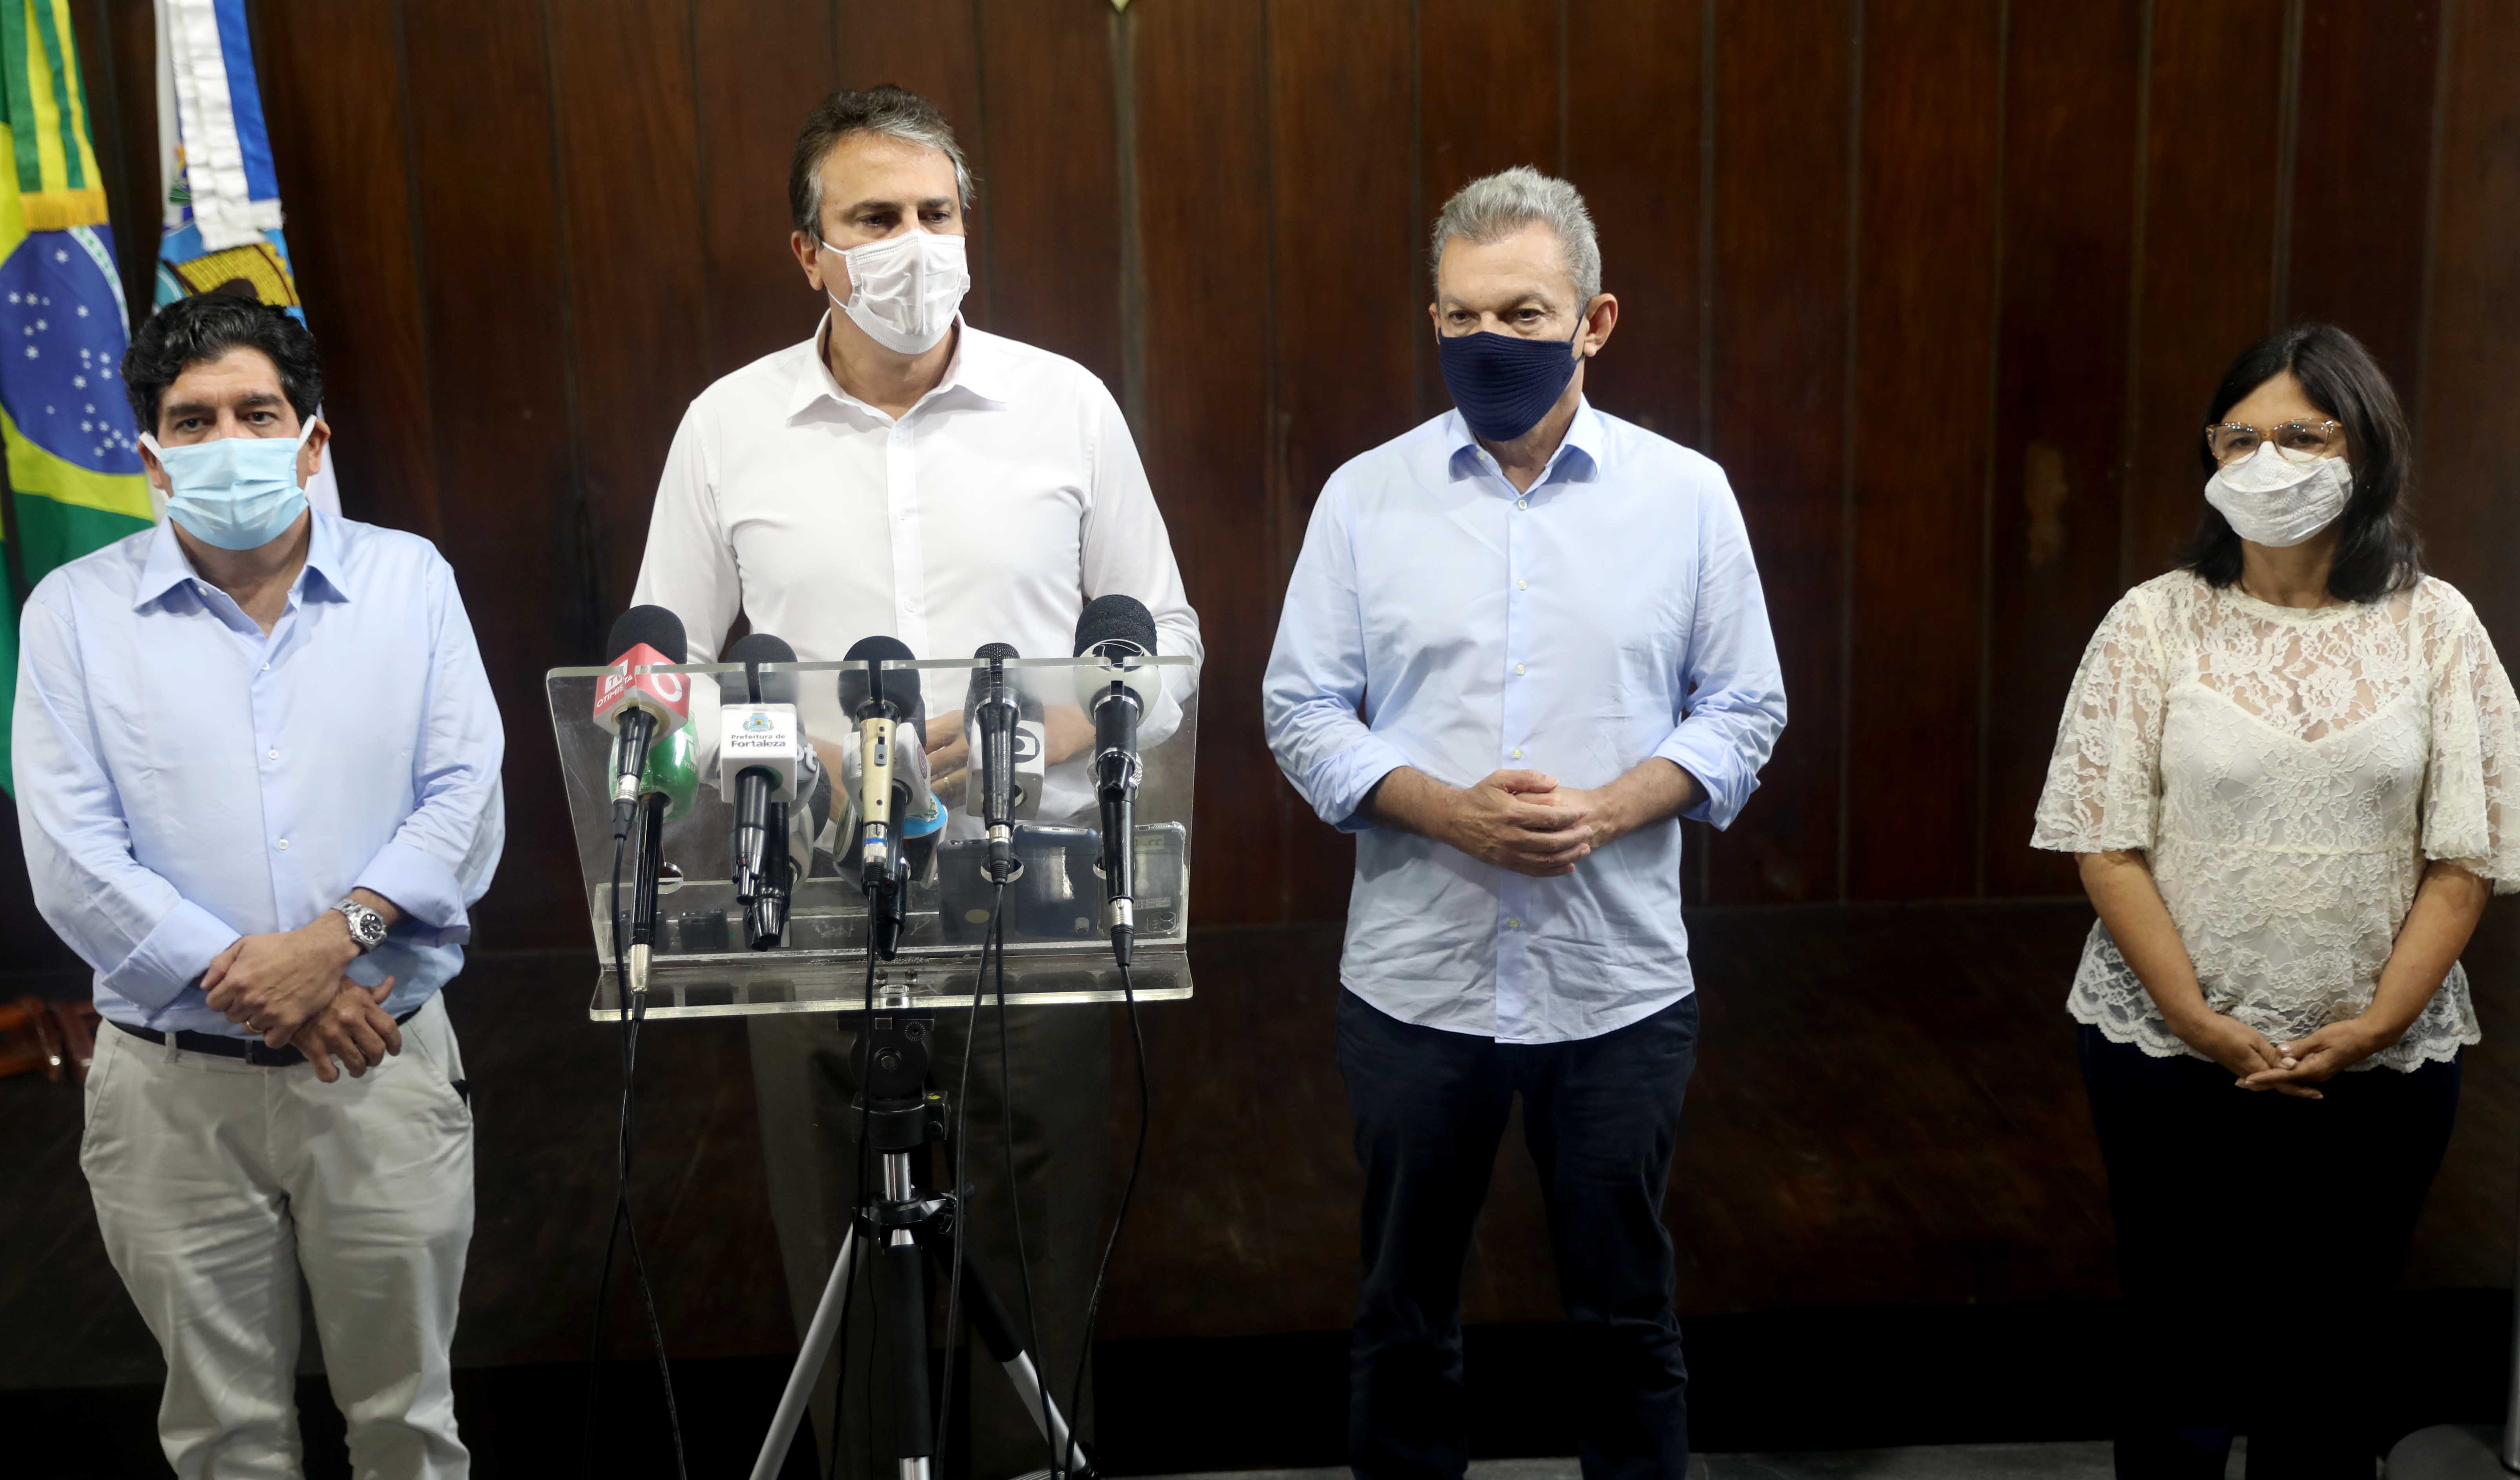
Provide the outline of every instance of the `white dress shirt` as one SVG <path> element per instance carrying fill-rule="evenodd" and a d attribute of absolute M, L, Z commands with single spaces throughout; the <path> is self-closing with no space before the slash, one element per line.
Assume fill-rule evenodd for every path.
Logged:
<path fill-rule="evenodd" d="M 892 634 L 921 658 L 968 657 L 988 642 L 1012 643 L 1025 658 L 1071 655 L 1077 618 L 1089 600 L 1116 593 L 1141 600 L 1156 619 L 1159 652 L 1203 657 L 1196 615 L 1187 601 L 1164 524 L 1122 413 L 1102 381 L 1074 361 L 957 323 L 961 339 L 942 381 L 898 420 L 844 391 L 820 354 L 830 314 L 813 336 L 722 378 L 694 400 L 679 428 L 661 477 L 634 602 L 667 606 L 685 622 L 691 662 L 712 662 L 740 609 L 809 661 L 841 659 L 860 638 Z M 1144 727 L 1148 745 L 1173 731 L 1196 682 L 1197 667 L 1165 669 L 1166 692 Z M 809 734 L 832 739 L 846 729 L 832 682 L 803 685 L 803 715 Z M 941 716 L 963 706 L 960 691 L 931 693 L 928 713 Z M 1045 816 L 1068 798 L 1055 771 L 1044 798 Z M 716 696 L 705 684 L 695 686 L 696 724 Z"/>
<path fill-rule="evenodd" d="M 1360 811 L 1377 783 L 1404 764 L 1456 786 L 1508 768 L 1541 771 L 1575 788 L 1599 788 L 1654 756 L 1688 771 L 1704 792 L 1685 815 L 1725 827 L 1740 812 L 1786 719 L 1779 666 L 1741 516 L 1721 470 L 1701 455 L 1582 404 L 1562 444 L 1528 492 L 1517 492 L 1452 411 L 1339 468 L 1320 496 L 1288 593 L 1262 695 L 1271 745 L 1283 772 L 1327 823 L 1361 832 L 1341 973 L 1346 987 L 1399 1020 L 1524 1044 L 1589 1039 L 1648 1016 L 1693 991 L 1681 910 L 1681 824 L 1668 819 L 1593 852 L 1569 875 L 1535 879 L 1373 822 Z"/>

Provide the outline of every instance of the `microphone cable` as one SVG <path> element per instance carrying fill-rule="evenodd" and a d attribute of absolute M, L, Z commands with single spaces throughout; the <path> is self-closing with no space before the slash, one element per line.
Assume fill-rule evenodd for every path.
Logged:
<path fill-rule="evenodd" d="M 949 1142 L 956 1193 L 944 1330 L 948 1344 L 936 1418 L 937 1432 L 933 1467 L 935 1474 L 946 1473 L 945 1459 L 951 1437 L 951 1419 L 957 1363 L 951 1356 L 957 1343 L 968 1350 L 960 1325 L 960 1298 L 969 1208 L 964 1193 L 963 1157 L 968 1120 L 969 1075 L 991 950 L 1003 958 L 1003 915 L 1006 884 L 1000 880 L 995 886 L 990 933 L 984 938 L 982 956 L 972 985 L 972 999 L 966 1028 L 966 1042 L 954 1103 L 955 1127 Z"/>
<path fill-rule="evenodd" d="M 616 1142 L 616 1193 L 600 1273 L 590 1355 L 587 1402 L 581 1447 L 582 1475 L 591 1475 L 595 1422 L 601 1376 L 610 1274 L 617 1246 L 626 1233 L 638 1289 L 661 1379 L 677 1476 L 689 1480 L 672 1377 L 647 1269 L 629 1205 L 629 1186 L 634 1154 L 635 1069 L 638 1034 L 647 1009 L 644 994 L 630 1001 L 622 919 L 620 884 L 626 834 L 616 835 L 611 872 L 611 939 L 617 989 L 624 997 L 619 1017 L 622 1087 Z M 645 827 L 644 817 L 633 824 Z"/>
<path fill-rule="evenodd" d="M 833 1422 L 826 1467 L 826 1480 L 835 1480 L 838 1451 L 846 1441 L 848 1306 L 857 1282 L 853 1272 L 834 1337 L 840 1360 L 834 1374 Z M 857 1068 L 856 1047 L 863 1046 L 874 1022 L 876 978 L 878 969 L 876 907 L 870 897 L 862 1015 L 858 1039 L 849 1055 L 857 1099 L 866 1098 L 865 1074 Z M 856 1107 L 859 1124 L 854 1160 L 854 1195 L 848 1217 L 852 1233 L 864 1233 L 856 1226 L 869 1197 L 869 1112 L 863 1105 Z M 878 1361 L 880 1356 L 881 1302 L 875 1288 L 881 1245 L 862 1238 L 858 1256 L 870 1292 L 870 1358 Z M 865 1446 L 866 1475 L 877 1475 L 874 1433 L 874 1381 L 869 1377 L 861 1430 Z M 873 1067 L 873 1052 L 869 1049 L 867 1068 Z"/>
<path fill-rule="evenodd" d="M 1072 1428 L 1081 1421 L 1081 1396 L 1094 1349 L 1094 1332 L 1109 1262 L 1128 1217 L 1148 1143 L 1150 1109 L 1147 1052 L 1130 964 L 1117 963 L 1135 1049 L 1140 1114 L 1131 1160 L 1112 1226 L 1095 1274 L 1085 1311 L 1078 1368 L 1072 1385 L 1068 1420 Z"/>
<path fill-rule="evenodd" d="M 1015 1245 L 1018 1281 L 1023 1299 L 1026 1350 L 1040 1369 L 1037 1373 L 1045 1413 L 1040 1417 L 1050 1461 L 1046 1472 L 1051 1480 L 1059 1480 L 1066 1471 L 1066 1450 L 1059 1445 L 1046 1410 L 1055 1403 L 1055 1380 L 1038 1330 L 1035 1297 L 1021 1213 L 1012 1127 L 1006 977 L 1006 957 L 1003 940 L 1005 884 L 999 883 L 991 929 L 999 942 L 995 966 L 1001 1089 L 1002 1146 L 1010 1215 Z M 1069 1414 L 1063 1416 L 1073 1442 L 1075 1418 Z M 975 981 L 975 1009 L 976 996 L 983 984 Z"/>

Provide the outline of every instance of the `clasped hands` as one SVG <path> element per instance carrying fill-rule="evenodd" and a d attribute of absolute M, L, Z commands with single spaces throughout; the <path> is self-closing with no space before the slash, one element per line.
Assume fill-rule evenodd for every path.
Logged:
<path fill-rule="evenodd" d="M 1464 788 L 1450 788 L 1436 839 L 1479 860 L 1536 878 L 1571 875 L 1581 859 L 1624 833 L 1602 792 L 1563 787 L 1554 778 L 1532 770 L 1501 770 Z"/>
<path fill-rule="evenodd" d="M 2357 1017 L 2331 1023 L 2303 1038 L 2278 1045 L 2243 1022 L 2225 1014 L 2211 1013 L 2190 1023 L 2171 1025 L 2183 1041 L 2236 1076 L 2235 1087 L 2253 1092 L 2272 1091 L 2290 1097 L 2318 1099 L 2324 1097 L 2315 1087 L 2396 1040 Z"/>
<path fill-rule="evenodd" d="M 325 1084 L 337 1081 L 343 1066 L 355 1078 L 402 1050 L 399 1028 L 382 1007 L 395 985 L 392 977 L 371 989 L 344 976 L 343 968 L 360 954 L 340 914 L 329 910 L 301 929 L 242 937 L 214 959 L 201 980 L 209 1008 L 260 1034 L 269 1047 L 296 1046 Z"/>

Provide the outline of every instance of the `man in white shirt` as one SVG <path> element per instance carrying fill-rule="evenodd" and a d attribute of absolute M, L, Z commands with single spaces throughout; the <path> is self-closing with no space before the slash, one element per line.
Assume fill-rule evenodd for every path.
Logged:
<path fill-rule="evenodd" d="M 839 659 L 862 637 L 895 635 L 922 658 L 964 656 L 997 641 L 1029 657 L 1069 655 L 1077 617 L 1089 600 L 1115 593 L 1140 599 L 1155 616 L 1161 651 L 1201 656 L 1199 632 L 1131 434 L 1108 389 L 1075 362 L 969 328 L 960 317 L 971 180 L 950 127 L 927 101 L 896 87 L 832 93 L 804 124 L 790 165 L 791 244 L 807 282 L 829 301 L 815 336 L 735 372 L 703 391 L 685 416 L 662 475 L 635 601 L 668 606 L 685 622 L 692 662 L 714 661 L 740 612 L 810 660 Z M 1069 1007 L 1010 1012 L 1011 1092 L 1041 1368 L 1062 1397 L 1070 1387 L 1103 1211 L 1107 1026 L 1102 1013 Z M 848 1036 L 833 1018 L 798 1015 L 751 1018 L 753 1060 L 774 1210 L 800 1333 L 823 1288 L 855 1198 Z M 1024 1324 L 1003 1158 L 991 1145 L 962 1159 L 962 1177 L 976 1185 L 968 1233 L 979 1264 Z M 971 1384 L 971 1473 L 990 1478 L 1042 1467 L 1050 1456 L 1007 1383 Z M 940 777 L 962 769 L 963 720 L 933 694 L 926 741 Z M 1056 766 L 1092 740 L 1082 712 L 1055 706 L 1046 715 L 1048 760 Z M 804 686 L 808 734 L 843 735 L 834 685 Z M 995 1075 L 972 1073 L 969 1126 L 998 1124 Z M 934 1054 L 939 1073 L 963 1061 L 963 1017 L 946 1014 Z M 1171 670 L 1152 727 L 1191 695 L 1196 668 Z M 853 1389 L 872 1367 L 859 1322 L 847 1367 Z M 877 1454 L 889 1456 L 887 1404 L 876 1402 Z M 998 1055 L 992 1012 L 975 1048 L 983 1065 Z M 855 1431 L 841 1451 L 852 1474 L 868 1449 Z"/>

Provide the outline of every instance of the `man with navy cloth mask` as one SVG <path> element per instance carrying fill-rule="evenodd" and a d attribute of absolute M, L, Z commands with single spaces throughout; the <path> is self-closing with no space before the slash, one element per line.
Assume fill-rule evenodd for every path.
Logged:
<path fill-rule="evenodd" d="M 473 1212 L 472 1115 L 462 1060 L 438 990 L 461 969 L 472 907 L 487 887 L 504 840 L 501 723 L 451 570 L 428 541 L 310 510 L 305 491 L 328 438 L 314 338 L 283 310 L 216 292 L 162 306 L 135 335 L 121 371 L 168 520 L 55 569 L 25 602 L 14 723 L 14 788 L 36 905 L 93 969 L 102 1029 L 87 1081 L 82 1159 L 107 1251 L 167 1360 L 158 1436 L 177 1477 L 297 1474 L 303 1454 L 293 1406 L 302 1276 L 359 1475 L 461 1478 L 470 1464 L 452 1411 L 450 1347 Z"/>
<path fill-rule="evenodd" d="M 1456 408 L 1343 466 L 1323 488 L 1290 587 L 1263 689 L 1270 742 L 1283 772 L 1327 823 L 1360 834 L 1335 1035 L 1364 1180 L 1363 1284 L 1352 1339 L 1350 1462 L 1367 1480 L 1459 1480 L 1468 1456 L 1459 1314 L 1462 1264 L 1515 1095 L 1546 1200 L 1558 1282 L 1576 1337 L 1580 1455 L 1586 1477 L 1683 1477 L 1688 1454 L 1672 1243 L 1660 1216 L 1699 1023 L 1681 913 L 1682 818 L 1728 826 L 1747 799 L 1785 721 L 1781 677 L 1744 525 L 1723 472 L 1707 459 L 1590 406 L 1583 372 L 1617 323 L 1589 215 L 1572 186 L 1520 167 L 1469 183 L 1443 209 L 1433 235 L 1436 348 Z"/>

